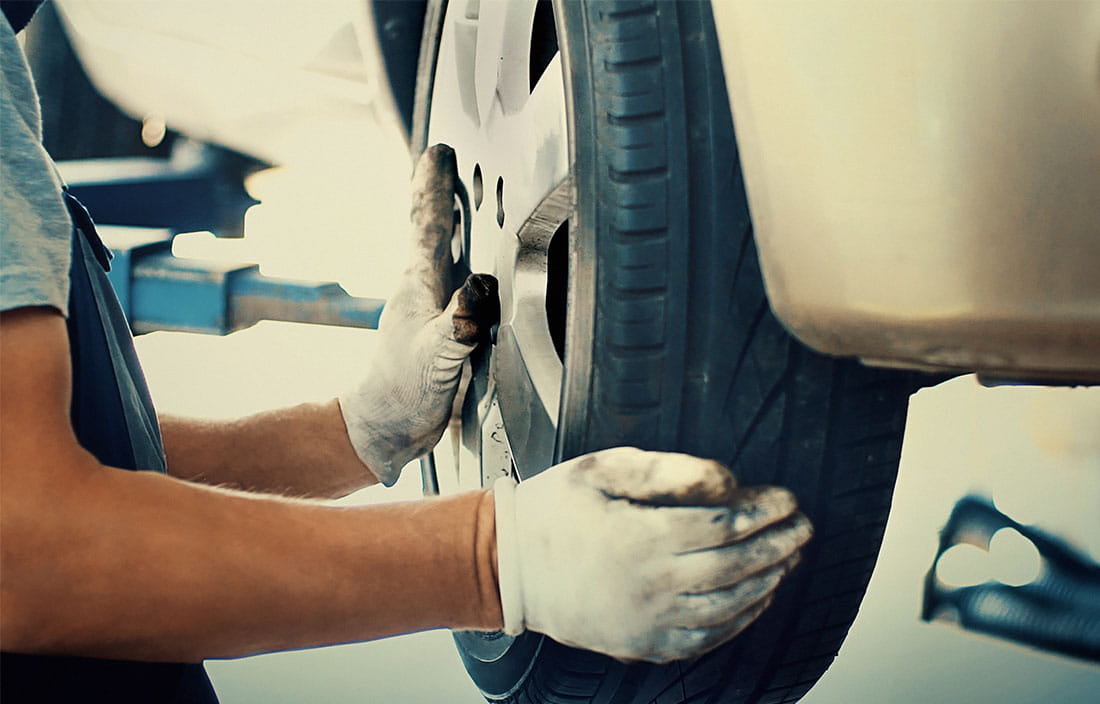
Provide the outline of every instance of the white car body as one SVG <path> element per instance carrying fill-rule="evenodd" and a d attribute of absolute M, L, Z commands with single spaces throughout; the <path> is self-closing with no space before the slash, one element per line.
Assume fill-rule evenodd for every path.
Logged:
<path fill-rule="evenodd" d="M 137 0 L 56 0 L 72 43 L 95 86 L 131 117 L 164 121 L 168 127 L 196 139 L 209 141 L 272 163 L 284 163 L 308 154 L 318 135 L 330 130 L 362 129 L 381 119 L 393 119 L 367 5 L 363 0 L 281 0 L 275 3 L 252 0 L 177 2 Z"/>
<path fill-rule="evenodd" d="M 929 2 L 716 0 L 713 5 L 752 215 L 770 302 L 778 315 L 799 338 L 821 351 L 887 365 L 975 371 L 1013 378 L 1100 380 L 1100 2 Z"/>

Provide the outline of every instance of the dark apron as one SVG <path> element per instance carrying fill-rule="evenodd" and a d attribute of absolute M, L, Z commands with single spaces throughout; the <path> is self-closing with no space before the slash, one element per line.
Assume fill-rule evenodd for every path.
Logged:
<path fill-rule="evenodd" d="M 66 192 L 65 199 L 74 223 L 70 275 L 69 315 L 67 321 L 73 376 L 71 411 L 72 424 L 80 444 L 107 466 L 165 472 L 166 463 L 156 416 L 133 345 L 130 329 L 106 275 L 111 255 L 101 241 L 85 208 Z M 6 704 L 17 702 L 77 702 L 98 701 L 141 704 L 216 704 L 217 698 L 201 664 L 145 663 L 73 657 L 39 656 L 5 653 L 0 656 L 0 699 Z"/>

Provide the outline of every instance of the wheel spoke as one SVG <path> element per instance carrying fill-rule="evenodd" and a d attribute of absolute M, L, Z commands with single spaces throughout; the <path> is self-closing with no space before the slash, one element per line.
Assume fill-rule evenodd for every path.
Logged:
<path fill-rule="evenodd" d="M 500 403 L 500 409 L 516 468 L 521 478 L 529 478 L 552 463 L 556 435 L 556 428 L 545 407 L 541 402 L 532 377 L 514 334 L 514 330 L 509 327 L 501 327 L 493 359 L 493 373 L 497 380 L 497 397 Z"/>
<path fill-rule="evenodd" d="M 559 57 L 555 57 L 521 110 L 511 115 L 502 115 L 486 126 L 489 138 L 496 151 L 505 157 L 498 167 L 506 185 L 504 207 L 515 228 L 531 217 L 539 205 L 569 175 L 569 155 L 563 79 Z"/>
<path fill-rule="evenodd" d="M 502 321 L 494 354 L 494 378 L 503 418 L 521 477 L 528 476 L 548 466 L 553 456 L 563 368 L 552 339 L 547 313 L 547 254 L 551 238 L 572 209 L 572 181 L 566 178 L 543 201 L 513 239 L 511 247 L 502 251 L 505 259 L 498 268 L 503 277 L 501 308 Z"/>
<path fill-rule="evenodd" d="M 560 55 L 552 58 L 532 91 L 529 85 L 530 32 L 535 10 L 535 2 L 482 2 L 474 19 L 469 18 L 462 2 L 451 4 L 440 45 L 440 59 L 434 85 L 428 143 L 445 142 L 457 151 L 460 177 L 469 183 L 477 166 L 491 195 L 499 183 L 504 224 L 499 224 L 492 209 L 481 209 L 474 217 L 474 237 L 483 252 L 470 252 L 476 259 L 485 257 L 486 244 L 498 239 L 500 232 L 514 233 L 533 215 L 536 208 L 569 174 L 568 135 Z M 491 58 L 507 57 L 503 64 Z"/>
<path fill-rule="evenodd" d="M 477 46 L 479 37 L 477 16 L 468 17 L 461 6 L 465 3 L 457 2 L 449 5 L 447 18 L 441 38 L 432 95 L 432 106 L 429 124 L 428 144 L 445 141 L 456 148 L 478 130 L 481 122 L 477 107 L 475 72 Z"/>
<path fill-rule="evenodd" d="M 489 116 L 493 101 L 499 100 L 504 113 L 509 114 L 519 110 L 526 101 L 529 90 L 525 70 L 529 62 L 530 48 L 529 38 L 536 7 L 534 0 L 479 0 L 479 31 L 476 71 L 478 109 L 481 115 Z"/>

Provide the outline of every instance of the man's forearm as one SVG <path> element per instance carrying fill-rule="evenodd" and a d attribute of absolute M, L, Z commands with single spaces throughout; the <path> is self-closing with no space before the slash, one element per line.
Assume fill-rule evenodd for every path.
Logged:
<path fill-rule="evenodd" d="M 312 403 L 261 413 L 238 420 L 218 421 L 161 416 L 160 423 L 168 460 L 168 472 L 174 476 L 214 485 L 300 497 L 335 498 L 379 481 L 359 460 L 349 440 L 337 400 L 324 403 Z"/>
<path fill-rule="evenodd" d="M 0 641 L 6 651 L 181 661 L 362 639 L 436 626 L 488 628 L 501 625 L 495 576 L 493 503 L 488 494 L 478 493 L 414 504 L 348 508 L 206 487 L 161 474 L 106 468 L 79 445 L 69 419 L 72 390 L 67 334 L 63 318 L 54 309 L 18 309 L 0 314 L 0 472 L 3 489 L 0 493 Z M 239 433 L 187 439 L 200 449 L 254 470 L 316 462 L 320 469 L 336 465 L 298 448 L 333 445 L 324 435 L 344 432 L 334 403 L 243 423 Z M 208 480 L 250 484 L 247 480 L 212 474 Z"/>
<path fill-rule="evenodd" d="M 492 495 L 478 491 L 443 500 L 348 508 L 202 487 L 154 473 L 121 471 L 97 466 L 30 509 L 4 510 L 3 641 L 7 650 L 160 661 L 187 661 L 358 640 L 435 627 L 493 629 L 502 625 L 496 583 Z"/>

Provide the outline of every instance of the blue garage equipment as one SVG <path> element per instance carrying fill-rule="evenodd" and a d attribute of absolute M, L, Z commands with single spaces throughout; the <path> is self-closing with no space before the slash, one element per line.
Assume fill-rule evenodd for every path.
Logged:
<path fill-rule="evenodd" d="M 58 167 L 68 183 L 68 190 L 85 204 L 100 227 L 101 237 L 114 254 L 108 275 L 135 334 L 164 330 L 225 334 L 248 327 L 263 319 L 376 329 L 384 300 L 352 296 L 336 283 L 273 278 L 262 275 L 257 265 L 222 263 L 178 258 L 172 255 L 172 238 L 179 232 L 209 231 L 220 237 L 242 237 L 245 212 L 257 202 L 244 190 L 243 179 L 257 164 L 242 157 L 230 158 L 223 150 L 197 149 L 177 151 L 170 160 L 147 158 L 116 158 L 61 162 Z"/>

